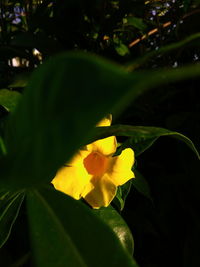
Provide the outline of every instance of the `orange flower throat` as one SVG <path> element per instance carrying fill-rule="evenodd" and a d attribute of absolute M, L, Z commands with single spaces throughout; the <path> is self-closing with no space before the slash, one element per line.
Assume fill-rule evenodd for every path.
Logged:
<path fill-rule="evenodd" d="M 83 160 L 84 166 L 89 174 L 93 175 L 94 176 L 99 176 L 103 175 L 106 171 L 108 167 L 108 157 L 105 156 L 98 152 L 92 152 Z"/>

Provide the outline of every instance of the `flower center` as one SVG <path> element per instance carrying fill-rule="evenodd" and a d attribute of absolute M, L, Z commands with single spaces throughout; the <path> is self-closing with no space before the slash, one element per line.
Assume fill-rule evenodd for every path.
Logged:
<path fill-rule="evenodd" d="M 89 174 L 96 176 L 98 176 L 102 175 L 106 172 L 108 164 L 108 158 L 100 153 L 98 152 L 92 152 L 83 160 L 84 166 Z"/>

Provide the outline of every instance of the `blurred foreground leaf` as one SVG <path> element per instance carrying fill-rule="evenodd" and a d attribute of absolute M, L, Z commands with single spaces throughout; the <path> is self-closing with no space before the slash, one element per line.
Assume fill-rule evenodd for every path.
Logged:
<path fill-rule="evenodd" d="M 34 190 L 29 192 L 27 198 L 27 204 L 30 229 L 30 233 L 33 251 L 36 262 L 36 266 L 41 267 L 58 267 L 89 266 L 93 267 L 128 266 L 137 267 L 136 263 L 132 259 L 123 247 L 118 239 L 109 227 L 96 216 L 91 209 L 79 201 L 77 201 L 66 195 L 54 190 L 46 189 L 47 190 L 38 191 Z"/>
<path fill-rule="evenodd" d="M 116 105 L 123 96 L 124 92 L 121 88 L 130 88 L 133 83 L 132 77 L 128 73 L 117 66 L 101 59 L 87 54 L 75 53 L 68 53 L 53 58 L 44 64 L 34 72 L 28 87 L 18 108 L 11 118 L 7 134 L 8 160 L 2 163 L 2 170 L 4 167 L 6 179 L 6 184 L 10 181 L 11 186 L 21 187 L 30 184 L 50 183 L 58 168 L 63 164 L 79 149 L 81 145 L 87 141 L 95 124 L 108 113 L 112 113 L 113 109 L 120 110 L 124 105 L 123 101 Z M 10 161 L 12 163 L 13 169 L 8 173 Z"/>
<path fill-rule="evenodd" d="M 67 53 L 52 58 L 45 63 L 34 72 L 20 104 L 11 118 L 7 130 L 6 145 L 8 149 L 8 157 L 2 162 L 0 162 L 2 175 L 1 183 L 5 186 L 13 188 L 22 188 L 32 185 L 36 185 L 48 183 L 51 181 L 59 167 L 69 160 L 72 155 L 83 145 L 92 141 L 94 127 L 98 121 L 108 113 L 116 114 L 120 112 L 133 100 L 146 91 L 153 87 L 167 82 L 200 75 L 200 68 L 197 64 L 180 69 L 176 69 L 129 73 L 120 67 L 110 62 L 93 55 L 86 53 Z M 118 128 L 110 128 L 109 132 L 104 133 L 109 129 L 103 129 L 104 135 L 123 135 L 133 137 L 133 142 L 136 144 L 135 149 L 141 144 L 139 143 L 151 138 L 151 145 L 159 136 L 166 135 L 171 135 L 184 141 L 197 153 L 194 146 L 191 141 L 182 135 L 165 130 L 159 130 L 152 127 L 151 130 L 144 127 L 130 128 L 126 126 L 118 126 Z M 103 135 L 97 135 L 96 139 L 103 138 Z M 142 153 L 140 149 L 136 154 Z M 143 151 L 147 148 L 145 144 Z M 12 164 L 12 168 L 8 167 Z"/>

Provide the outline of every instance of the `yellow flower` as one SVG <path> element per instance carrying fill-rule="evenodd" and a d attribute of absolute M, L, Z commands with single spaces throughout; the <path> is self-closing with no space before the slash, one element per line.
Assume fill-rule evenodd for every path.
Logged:
<path fill-rule="evenodd" d="M 52 183 L 56 189 L 69 195 L 76 199 L 80 199 L 82 197 L 86 200 L 88 204 L 94 208 L 104 207 L 108 206 L 115 196 L 118 186 L 122 185 L 135 176 L 131 169 L 134 163 L 134 153 L 132 149 L 128 148 L 122 151 L 121 155 L 112 157 L 116 150 L 117 147 L 116 136 L 111 136 L 106 138 L 98 140 L 86 146 L 75 155 L 70 162 L 59 170 L 52 181 Z M 111 116 L 102 120 L 97 126 L 111 126 Z"/>

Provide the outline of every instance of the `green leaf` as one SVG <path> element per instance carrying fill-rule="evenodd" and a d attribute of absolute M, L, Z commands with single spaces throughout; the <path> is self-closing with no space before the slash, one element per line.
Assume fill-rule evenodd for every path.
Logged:
<path fill-rule="evenodd" d="M 118 125 L 117 125 L 116 126 L 104 127 L 98 127 L 95 129 L 95 133 L 94 137 L 90 140 L 90 142 L 110 136 L 114 135 L 115 136 L 124 136 L 131 137 L 131 142 L 132 146 L 136 151 L 136 155 L 139 155 L 152 145 L 158 138 L 162 136 L 166 136 L 174 138 L 179 140 L 183 142 L 195 153 L 199 160 L 200 156 L 198 151 L 193 143 L 189 138 L 182 134 L 177 132 L 171 131 L 167 129 L 155 127 L 141 126 Z M 139 149 L 137 148 L 137 144 L 139 145 Z"/>
<path fill-rule="evenodd" d="M 147 26 L 143 21 L 143 19 L 135 17 L 128 17 L 124 19 L 125 25 L 129 25 L 133 26 L 138 29 L 142 31 L 144 31 L 147 27 Z"/>
<path fill-rule="evenodd" d="M 19 192 L 20 193 L 12 193 L 1 191 L 0 194 L 0 248 L 3 246 L 10 236 L 13 225 L 14 224 L 19 213 L 20 208 L 23 201 L 24 197 L 23 193 Z"/>
<path fill-rule="evenodd" d="M 116 105 L 124 95 L 122 88 L 130 88 L 134 83 L 131 75 L 117 66 L 99 58 L 88 54 L 74 53 L 67 53 L 53 58 L 44 64 L 34 72 L 28 87 L 18 108 L 11 118 L 7 134 L 8 160 L 2 164 L 2 174 L 4 167 L 7 185 L 9 181 L 11 186 L 23 187 L 32 184 L 37 184 L 50 182 L 58 168 L 68 160 L 88 139 L 96 123 L 107 114 L 117 110 L 119 111 L 125 105 L 124 101 L 120 104 Z M 13 166 L 11 171 L 9 167 L 11 161 Z"/>
<path fill-rule="evenodd" d="M 96 214 L 107 224 L 108 224 L 117 236 L 122 244 L 127 250 L 131 255 L 133 255 L 134 247 L 134 242 L 132 234 L 129 228 L 124 220 L 118 212 L 111 206 L 104 208 L 103 206 L 102 208 L 95 210 L 93 210 L 94 214 Z"/>
<path fill-rule="evenodd" d="M 124 142 L 120 148 L 121 151 L 126 148 L 128 147 L 132 147 L 134 150 L 135 155 L 136 157 L 143 153 L 145 151 L 153 145 L 154 143 L 158 138 L 158 137 L 144 139 L 140 139 L 138 142 L 138 139 L 134 137 L 130 137 Z"/>
<path fill-rule="evenodd" d="M 113 201 L 117 208 L 121 211 L 124 209 L 126 199 L 130 191 L 132 184 L 132 179 L 130 180 L 123 185 L 118 187 L 116 196 Z"/>
<path fill-rule="evenodd" d="M 116 52 L 121 56 L 125 56 L 129 54 L 130 53 L 129 49 L 125 44 L 121 43 L 115 46 L 115 48 Z"/>
<path fill-rule="evenodd" d="M 20 99 L 21 95 L 21 94 L 15 91 L 13 91 L 6 89 L 1 89 L 0 92 L 0 105 L 4 106 L 7 110 L 13 112 L 15 109 Z"/>
<path fill-rule="evenodd" d="M 128 266 L 137 266 L 135 263 L 123 247 L 113 231 L 94 214 L 91 209 L 84 204 L 71 198 L 70 197 L 52 189 L 39 191 L 29 191 L 27 197 L 27 204 L 32 246 L 35 260 L 37 267 L 58 267 L 89 266 L 93 267 Z"/>

